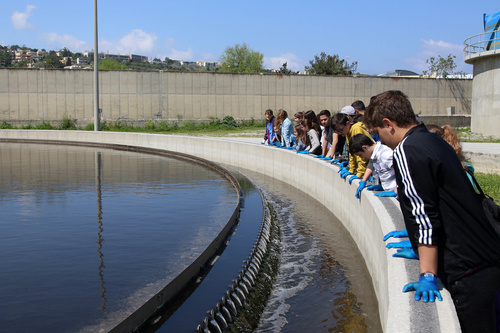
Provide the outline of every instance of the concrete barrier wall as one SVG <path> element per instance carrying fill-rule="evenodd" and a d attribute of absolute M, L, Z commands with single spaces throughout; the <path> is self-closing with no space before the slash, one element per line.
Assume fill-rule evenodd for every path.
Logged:
<path fill-rule="evenodd" d="M 284 150 L 228 139 L 127 133 L 69 131 L 38 131 L 0 130 L 0 140 L 14 140 L 69 141 L 85 143 L 117 144 L 166 150 L 194 155 L 217 163 L 221 163 L 266 174 L 294 186 L 315 198 L 339 218 L 352 236 L 365 260 L 378 301 L 381 324 L 385 332 L 459 332 L 460 330 L 453 303 L 447 291 L 443 290 L 444 301 L 433 304 L 427 304 L 413 301 L 414 293 L 401 293 L 404 284 L 418 280 L 419 269 L 417 261 L 391 258 L 392 251 L 386 249 L 382 237 L 387 232 L 404 227 L 399 206 L 394 198 L 379 198 L 367 191 L 363 191 L 360 200 L 353 197 L 359 181 L 357 179 L 350 185 L 337 175 L 338 167 L 311 157 Z"/>
<path fill-rule="evenodd" d="M 238 119 L 263 119 L 265 109 L 286 109 L 291 116 L 298 111 L 327 109 L 335 113 L 358 98 L 368 104 L 371 96 L 392 89 L 401 90 L 409 96 L 416 113 L 423 115 L 447 115 L 447 109 L 454 106 L 455 114 L 470 115 L 472 88 L 472 80 L 408 78 L 358 77 L 281 75 L 168 72 L 100 71 L 100 104 L 103 119 L 109 121 L 123 120 L 134 122 L 143 122 L 147 120 L 165 121 L 190 120 L 205 120 L 216 117 L 220 119 L 228 115 Z M 93 72 L 88 70 L 0 69 L 0 121 L 16 124 L 38 121 L 60 121 L 65 117 L 76 119 L 80 126 L 93 122 Z"/>

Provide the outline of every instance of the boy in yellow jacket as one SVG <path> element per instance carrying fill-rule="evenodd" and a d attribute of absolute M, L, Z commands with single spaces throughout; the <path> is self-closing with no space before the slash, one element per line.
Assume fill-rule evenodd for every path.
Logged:
<path fill-rule="evenodd" d="M 336 132 L 340 135 L 347 137 L 346 143 L 355 135 L 359 134 L 363 134 L 367 136 L 371 139 L 371 137 L 366 128 L 362 122 L 356 122 L 343 111 L 343 112 L 336 114 L 333 118 L 332 122 Z M 349 154 L 349 163 L 348 167 L 341 172 L 341 177 L 345 179 L 350 175 L 355 175 L 349 180 L 351 181 L 358 178 L 362 178 L 366 170 L 367 165 L 369 160 L 365 159 L 353 154 Z"/>

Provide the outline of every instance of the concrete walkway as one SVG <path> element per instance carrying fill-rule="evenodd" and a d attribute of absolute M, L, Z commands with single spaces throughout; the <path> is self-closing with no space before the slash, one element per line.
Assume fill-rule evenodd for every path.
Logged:
<path fill-rule="evenodd" d="M 463 142 L 462 147 L 465 158 L 469 160 L 473 165 L 475 169 L 475 172 L 488 173 L 492 173 L 500 175 L 500 143 L 483 143 Z"/>
<path fill-rule="evenodd" d="M 462 144 L 463 153 L 467 160 L 473 164 L 476 172 L 487 173 L 494 173 L 500 175 L 500 143 L 486 143 L 464 142 Z M 263 140 L 261 138 L 249 137 L 221 137 L 222 139 L 230 141 L 238 141 L 248 143 L 260 144 Z"/>

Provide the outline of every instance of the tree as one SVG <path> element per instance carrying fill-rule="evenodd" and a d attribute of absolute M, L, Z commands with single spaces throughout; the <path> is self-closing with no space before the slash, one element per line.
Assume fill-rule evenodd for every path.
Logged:
<path fill-rule="evenodd" d="M 10 66 L 12 61 L 12 57 L 11 53 L 8 52 L 7 48 L 0 50 L 0 67 L 8 67 Z"/>
<path fill-rule="evenodd" d="M 120 62 L 115 59 L 99 59 L 99 69 L 108 70 L 126 70 L 130 68 L 124 63 Z"/>
<path fill-rule="evenodd" d="M 61 51 L 60 49 L 60 55 L 63 57 L 72 57 L 72 53 L 68 48 L 64 47 Z"/>
<path fill-rule="evenodd" d="M 243 45 L 237 44 L 232 47 L 226 47 L 224 52 L 219 59 L 220 67 L 219 71 L 223 72 L 240 73 L 255 73 L 262 72 L 263 68 L 263 54 L 260 53 L 251 49 L 243 42 Z"/>
<path fill-rule="evenodd" d="M 292 74 L 292 71 L 291 70 L 287 68 L 287 62 L 286 62 L 282 64 L 282 68 L 281 66 L 277 73 L 282 74 Z"/>
<path fill-rule="evenodd" d="M 62 68 L 65 66 L 61 63 L 62 57 L 57 56 L 56 52 L 51 50 L 48 55 L 44 58 L 44 67 L 47 68 Z"/>
<path fill-rule="evenodd" d="M 349 65 L 346 60 L 340 59 L 338 55 L 326 55 L 323 51 L 319 56 L 317 55 L 314 56 L 314 60 L 309 61 L 310 65 L 305 67 L 305 69 L 309 74 L 330 75 L 350 75 Z"/>
<path fill-rule="evenodd" d="M 423 70 L 423 75 L 441 77 L 446 78 L 450 75 L 464 75 L 465 73 L 461 71 L 457 72 L 454 71 L 457 66 L 454 59 L 456 58 L 456 56 L 449 54 L 447 58 L 444 58 L 439 55 L 438 54 L 438 58 L 432 57 L 426 60 L 426 64 L 429 64 L 428 70 Z"/>

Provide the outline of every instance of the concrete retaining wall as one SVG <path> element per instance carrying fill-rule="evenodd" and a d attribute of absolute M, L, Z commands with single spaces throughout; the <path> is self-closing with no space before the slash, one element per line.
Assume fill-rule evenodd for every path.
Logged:
<path fill-rule="evenodd" d="M 471 106 L 472 80 L 408 78 L 358 77 L 284 75 L 165 72 L 100 71 L 100 106 L 104 120 L 115 121 L 143 122 L 149 120 L 161 121 L 196 120 L 205 120 L 216 117 L 220 119 L 228 115 L 238 119 L 263 119 L 264 110 L 269 109 L 277 110 L 283 108 L 291 115 L 298 111 L 327 109 L 335 113 L 358 98 L 368 104 L 371 96 L 392 89 L 401 90 L 409 96 L 416 114 L 425 115 L 447 115 L 447 109 L 454 106 L 456 115 L 469 115 Z M 53 123 L 67 117 L 77 120 L 79 127 L 93 122 L 93 71 L 78 70 L 0 69 L 0 120 L 16 125 L 32 122 L 48 121 Z"/>
<path fill-rule="evenodd" d="M 352 236 L 365 260 L 379 304 L 380 319 L 384 332 L 459 332 L 460 330 L 453 303 L 448 292 L 443 290 L 444 301 L 433 304 L 426 304 L 412 300 L 415 293 L 401 293 L 405 283 L 417 281 L 419 270 L 418 261 L 391 258 L 392 251 L 386 249 L 382 239 L 383 235 L 391 230 L 404 228 L 398 203 L 392 198 L 378 198 L 368 191 L 363 191 L 361 201 L 353 197 L 359 181 L 357 179 L 350 185 L 337 175 L 338 167 L 306 155 L 295 154 L 294 152 L 230 139 L 158 135 L 151 134 L 73 131 L 38 131 L 0 130 L 0 140 L 53 140 L 126 145 L 159 149 L 194 155 L 218 163 L 222 163 L 266 174 L 296 187 L 315 198 L 340 219 Z"/>

